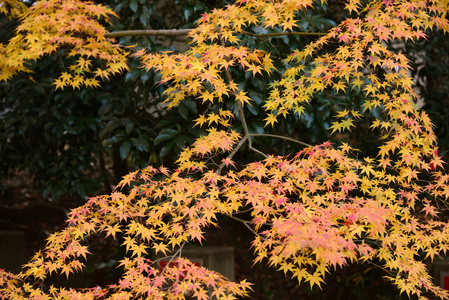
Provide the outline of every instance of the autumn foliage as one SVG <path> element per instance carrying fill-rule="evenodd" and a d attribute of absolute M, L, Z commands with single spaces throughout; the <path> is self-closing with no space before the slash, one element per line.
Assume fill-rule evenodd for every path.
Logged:
<path fill-rule="evenodd" d="M 361 119 L 369 120 L 371 129 L 381 133 L 377 155 L 369 158 L 346 142 L 326 142 L 314 146 L 293 140 L 304 148 L 286 157 L 260 151 L 252 143 L 259 137 L 292 138 L 280 135 L 250 133 L 245 118 L 245 108 L 252 105 L 254 99 L 233 80 L 233 72 L 249 73 L 249 77 L 270 76 L 277 71 L 269 52 L 242 46 L 239 39 L 246 34 L 259 35 L 246 30 L 251 26 L 282 29 L 272 36 L 303 34 L 298 28 L 299 13 L 312 7 L 312 0 L 287 0 L 281 1 L 243 0 L 203 15 L 189 34 L 192 46 L 184 53 L 148 53 L 144 50 L 126 49 L 115 43 L 101 24 L 115 13 L 107 8 L 86 1 L 40 1 L 21 13 L 11 10 L 17 1 L 2 1 L 1 12 L 19 16 L 21 24 L 7 45 L 0 45 L 0 80 L 14 80 L 14 74 L 26 74 L 29 62 L 57 52 L 73 59 L 73 64 L 65 68 L 54 82 L 56 89 L 99 87 L 100 81 L 127 70 L 128 54 L 139 59 L 143 68 L 156 70 L 160 75 L 169 109 L 175 107 L 190 96 L 202 103 L 234 102 L 237 109 L 210 111 L 197 117 L 196 126 L 207 127 L 207 134 L 199 138 L 179 155 L 176 169 L 150 166 L 126 175 L 112 194 L 90 198 L 86 204 L 71 211 L 65 228 L 49 237 L 45 248 L 34 256 L 18 275 L 0 272 L 0 296 L 4 299 L 135 299 L 183 299 L 187 294 L 199 299 L 232 299 L 249 293 L 250 285 L 247 281 L 235 283 L 212 271 L 195 265 L 182 256 L 182 246 L 193 241 L 202 242 L 205 228 L 215 224 L 218 215 L 228 216 L 244 223 L 254 234 L 252 249 L 256 255 L 256 262 L 265 263 L 310 285 L 321 287 L 329 270 L 361 262 L 379 261 L 387 277 L 403 293 L 424 298 L 433 296 L 449 300 L 449 294 L 434 284 L 424 260 L 446 254 L 449 249 L 449 225 L 439 214 L 449 198 L 449 175 L 445 171 L 432 123 L 428 116 L 417 108 L 409 60 L 405 55 L 392 51 L 388 45 L 405 41 L 418 41 L 426 38 L 425 30 L 449 31 L 447 0 L 419 0 L 345 1 L 344 7 L 351 16 L 303 48 L 285 54 L 283 75 L 272 80 L 262 107 L 266 110 L 265 125 L 267 129 L 291 113 L 300 117 L 316 93 L 327 89 L 341 95 L 351 90 L 359 91 L 364 97 L 363 105 L 357 109 L 340 106 L 329 129 L 331 134 L 350 132 Z M 119 263 L 123 274 L 117 283 L 109 286 L 78 290 L 41 285 L 51 273 L 68 275 L 82 271 L 90 250 L 83 241 L 91 234 L 101 234 L 114 239 L 120 232 L 128 255 Z M 160 271 L 149 253 L 164 253 L 178 248 L 176 262 Z M 232 159 L 243 147 L 265 158 L 242 165 Z M 243 133 L 236 132 L 232 126 L 236 122 L 242 123 Z M 251 211 L 251 219 L 241 219 L 239 213 Z M 333 45 L 333 51 L 322 51 L 325 45 Z M 380 117 L 373 117 L 373 110 L 381 111 Z"/>

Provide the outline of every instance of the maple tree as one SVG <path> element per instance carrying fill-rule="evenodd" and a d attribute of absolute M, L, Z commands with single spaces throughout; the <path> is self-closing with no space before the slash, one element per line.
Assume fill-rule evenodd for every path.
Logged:
<path fill-rule="evenodd" d="M 345 1 L 345 10 L 351 15 L 326 32 L 303 32 L 298 23 L 308 21 L 307 10 L 318 3 L 308 0 L 265 1 L 259 0 L 241 0 L 201 16 L 195 28 L 187 31 L 192 43 L 186 52 L 152 52 L 116 44 L 112 38 L 134 34 L 178 34 L 178 31 L 152 32 L 107 32 L 97 19 L 106 21 L 115 14 L 109 9 L 88 1 L 39 1 L 21 14 L 16 1 L 0 1 L 1 12 L 19 16 L 21 21 L 14 37 L 0 48 L 0 80 L 13 80 L 15 74 L 28 72 L 27 63 L 56 52 L 74 59 L 54 82 L 55 89 L 100 87 L 100 81 L 127 70 L 128 56 L 137 58 L 144 69 L 156 71 L 160 75 L 168 110 L 192 98 L 211 107 L 195 119 L 196 126 L 207 128 L 207 132 L 180 153 L 173 170 L 151 166 L 129 173 L 111 194 L 89 198 L 86 204 L 71 210 L 66 228 L 49 236 L 46 247 L 34 255 L 17 276 L 0 270 L 0 294 L 4 299 L 87 298 L 127 299 L 131 298 L 182 299 L 187 295 L 200 299 L 227 299 L 247 295 L 252 285 L 245 281 L 235 283 L 182 257 L 182 248 L 189 242 L 202 242 L 205 228 L 215 224 L 218 215 L 228 216 L 243 223 L 254 235 L 252 247 L 256 255 L 255 262 L 263 262 L 310 285 L 321 287 L 329 271 L 352 263 L 378 261 L 401 293 L 426 299 L 430 295 L 448 300 L 449 294 L 433 283 L 424 260 L 446 254 L 449 247 L 449 226 L 442 215 L 449 195 L 449 176 L 445 170 L 430 117 L 418 109 L 408 57 L 390 49 L 387 44 L 425 39 L 427 30 L 449 31 L 448 3 L 443 1 Z M 313 145 L 268 130 L 290 115 L 301 117 L 314 97 L 324 91 L 331 91 L 335 97 L 355 91 L 363 95 L 363 103 L 358 107 L 349 102 L 340 102 L 334 107 L 335 119 L 329 126 L 331 136 L 351 132 L 361 120 L 367 120 L 372 130 L 381 134 L 376 155 L 368 156 L 341 138 Z M 93 233 L 112 238 L 122 234 L 127 254 L 120 262 L 122 276 L 116 284 L 80 290 L 42 285 L 52 273 L 68 275 L 82 270 L 90 250 L 84 240 Z M 247 35 L 259 38 L 272 38 L 287 35 L 311 35 L 315 37 L 308 45 L 285 54 L 279 68 L 269 52 L 244 46 L 241 41 Z M 262 103 L 266 132 L 258 133 L 249 130 L 246 116 L 256 100 L 233 78 L 243 73 L 250 80 L 257 77 L 272 78 Z M 286 140 L 300 145 L 302 149 L 285 157 L 255 147 L 255 140 L 266 137 Z M 177 248 L 173 262 L 160 271 L 149 253 L 164 253 Z M 240 162 L 234 158 L 245 149 L 264 158 L 260 161 Z M 250 219 L 241 219 L 241 212 L 250 212 Z M 243 127 L 240 133 L 234 129 L 237 122 Z M 263 31 L 275 28 L 275 33 Z M 330 52 L 324 45 L 332 45 Z"/>

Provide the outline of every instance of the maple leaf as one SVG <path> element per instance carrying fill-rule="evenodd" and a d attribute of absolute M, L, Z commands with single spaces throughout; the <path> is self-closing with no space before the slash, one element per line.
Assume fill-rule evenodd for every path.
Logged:
<path fill-rule="evenodd" d="M 347 44 L 349 43 L 348 38 L 348 36 L 344 34 L 340 34 L 338 38 L 339 42 L 343 41 Z"/>
<path fill-rule="evenodd" d="M 446 163 L 440 158 L 442 157 L 436 157 L 432 159 L 429 163 L 431 167 L 432 171 L 436 171 L 434 170 L 438 168 L 438 167 L 443 168 L 443 164 Z"/>
<path fill-rule="evenodd" d="M 322 278 L 320 273 L 316 272 L 312 275 L 313 274 L 308 274 L 306 278 L 305 279 L 306 282 L 309 282 L 311 288 L 313 288 L 314 285 L 317 285 L 321 290 L 321 283 L 325 281 Z"/>
<path fill-rule="evenodd" d="M 273 124 L 278 122 L 276 116 L 272 114 L 269 114 L 267 118 L 266 118 L 263 120 L 267 122 L 266 123 L 265 126 L 270 125 L 272 126 L 275 125 Z"/>
<path fill-rule="evenodd" d="M 52 84 L 56 85 L 56 90 L 57 90 L 59 89 L 57 88 L 62 89 L 67 85 L 63 80 L 64 79 L 59 78 L 55 80 Z"/>
<path fill-rule="evenodd" d="M 222 161 L 222 163 L 224 163 L 227 168 L 230 164 L 231 165 L 235 168 L 236 168 L 235 165 L 235 164 L 231 159 L 230 157 L 226 157 L 228 158 L 224 158 Z"/>
<path fill-rule="evenodd" d="M 207 22 L 207 21 L 209 17 L 207 13 L 203 13 L 205 14 L 201 14 L 202 18 L 202 22 L 204 23 Z"/>
<path fill-rule="evenodd" d="M 242 104 L 247 103 L 249 103 L 249 99 L 250 99 L 247 95 L 246 97 L 246 92 L 242 91 L 241 91 L 237 94 L 236 95 L 236 100 L 241 102 Z"/>
<path fill-rule="evenodd" d="M 288 198 L 282 195 L 276 195 L 273 200 L 273 201 L 278 207 L 282 205 L 285 205 L 287 202 Z"/>
<path fill-rule="evenodd" d="M 141 257 L 143 253 L 144 254 L 148 254 L 146 250 L 147 247 L 143 244 L 138 244 L 140 245 L 134 245 L 131 250 L 132 250 L 132 256 L 134 256 Z"/>
<path fill-rule="evenodd" d="M 197 298 L 198 300 L 209 299 L 208 292 L 202 288 L 199 289 L 195 291 L 193 296 Z"/>
<path fill-rule="evenodd" d="M 329 129 L 332 129 L 332 134 L 336 131 L 341 132 L 341 131 L 343 127 L 343 126 L 340 121 L 336 121 L 332 122 L 332 124 Z"/>
<path fill-rule="evenodd" d="M 164 254 L 168 251 L 168 246 L 163 243 L 155 243 L 153 247 L 156 253 L 161 252 Z"/>
<path fill-rule="evenodd" d="M 428 204 L 420 211 L 424 211 L 425 212 L 425 216 L 427 216 L 429 213 L 430 215 L 435 217 L 436 216 L 438 212 L 436 211 L 435 207 L 429 204 Z"/>
<path fill-rule="evenodd" d="M 208 121 L 208 125 L 212 124 L 210 123 L 214 123 L 218 124 L 220 120 L 220 116 L 219 115 L 214 113 L 210 113 L 208 116 L 207 121 Z"/>
<path fill-rule="evenodd" d="M 207 120 L 204 115 L 200 115 L 200 117 L 199 118 L 195 120 L 195 122 L 194 126 L 198 126 L 199 124 L 200 128 L 205 122 L 206 124 Z"/>

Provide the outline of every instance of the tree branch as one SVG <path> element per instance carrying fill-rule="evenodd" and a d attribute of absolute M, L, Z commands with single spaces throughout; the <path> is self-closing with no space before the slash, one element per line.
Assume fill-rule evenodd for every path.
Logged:
<path fill-rule="evenodd" d="M 320 33 L 322 32 L 317 33 L 313 32 L 288 32 L 276 33 L 258 34 L 245 31 L 243 31 L 242 34 L 257 37 L 274 37 L 278 36 L 295 35 L 317 35 L 322 36 L 320 35 L 325 35 L 328 33 Z"/>
<path fill-rule="evenodd" d="M 135 30 L 119 31 L 107 33 L 105 36 L 107 38 L 116 38 L 128 36 L 175 36 L 186 35 L 191 31 L 194 29 L 165 29 L 163 30 Z"/>
<path fill-rule="evenodd" d="M 132 30 L 118 31 L 112 32 L 105 34 L 105 38 L 118 38 L 128 36 L 177 36 L 186 35 L 195 29 L 163 29 L 161 30 Z M 326 35 L 327 33 L 302 32 L 288 32 L 276 33 L 258 34 L 244 31 L 240 34 L 247 35 L 257 37 L 274 37 L 278 36 L 299 35 Z"/>

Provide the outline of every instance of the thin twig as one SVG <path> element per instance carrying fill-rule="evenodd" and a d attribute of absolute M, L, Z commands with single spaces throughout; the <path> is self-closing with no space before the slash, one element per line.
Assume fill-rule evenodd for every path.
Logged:
<path fill-rule="evenodd" d="M 372 265 L 383 270 L 385 272 L 392 276 L 396 276 L 395 275 L 394 273 L 379 265 L 373 262 L 369 261 L 367 261 L 367 263 Z"/>
<path fill-rule="evenodd" d="M 183 247 L 186 245 L 186 242 L 183 242 L 179 249 L 171 256 L 168 257 L 172 257 L 171 258 L 164 268 L 163 269 L 160 274 L 163 275 L 165 273 L 166 269 L 171 263 L 178 255 L 180 256 L 182 252 Z M 166 256 L 165 258 L 167 258 Z"/>
<path fill-rule="evenodd" d="M 266 158 L 270 157 L 269 156 L 261 151 L 255 148 L 251 145 L 249 145 L 249 149 L 257 153 Z M 251 139 L 248 140 L 251 141 Z"/>
<path fill-rule="evenodd" d="M 266 238 L 262 236 L 258 233 L 250 226 L 248 225 L 249 221 L 243 220 L 239 218 L 233 216 L 229 214 L 226 214 L 226 216 L 232 219 L 242 223 L 256 236 L 260 238 L 265 241 L 266 239 Z"/>

